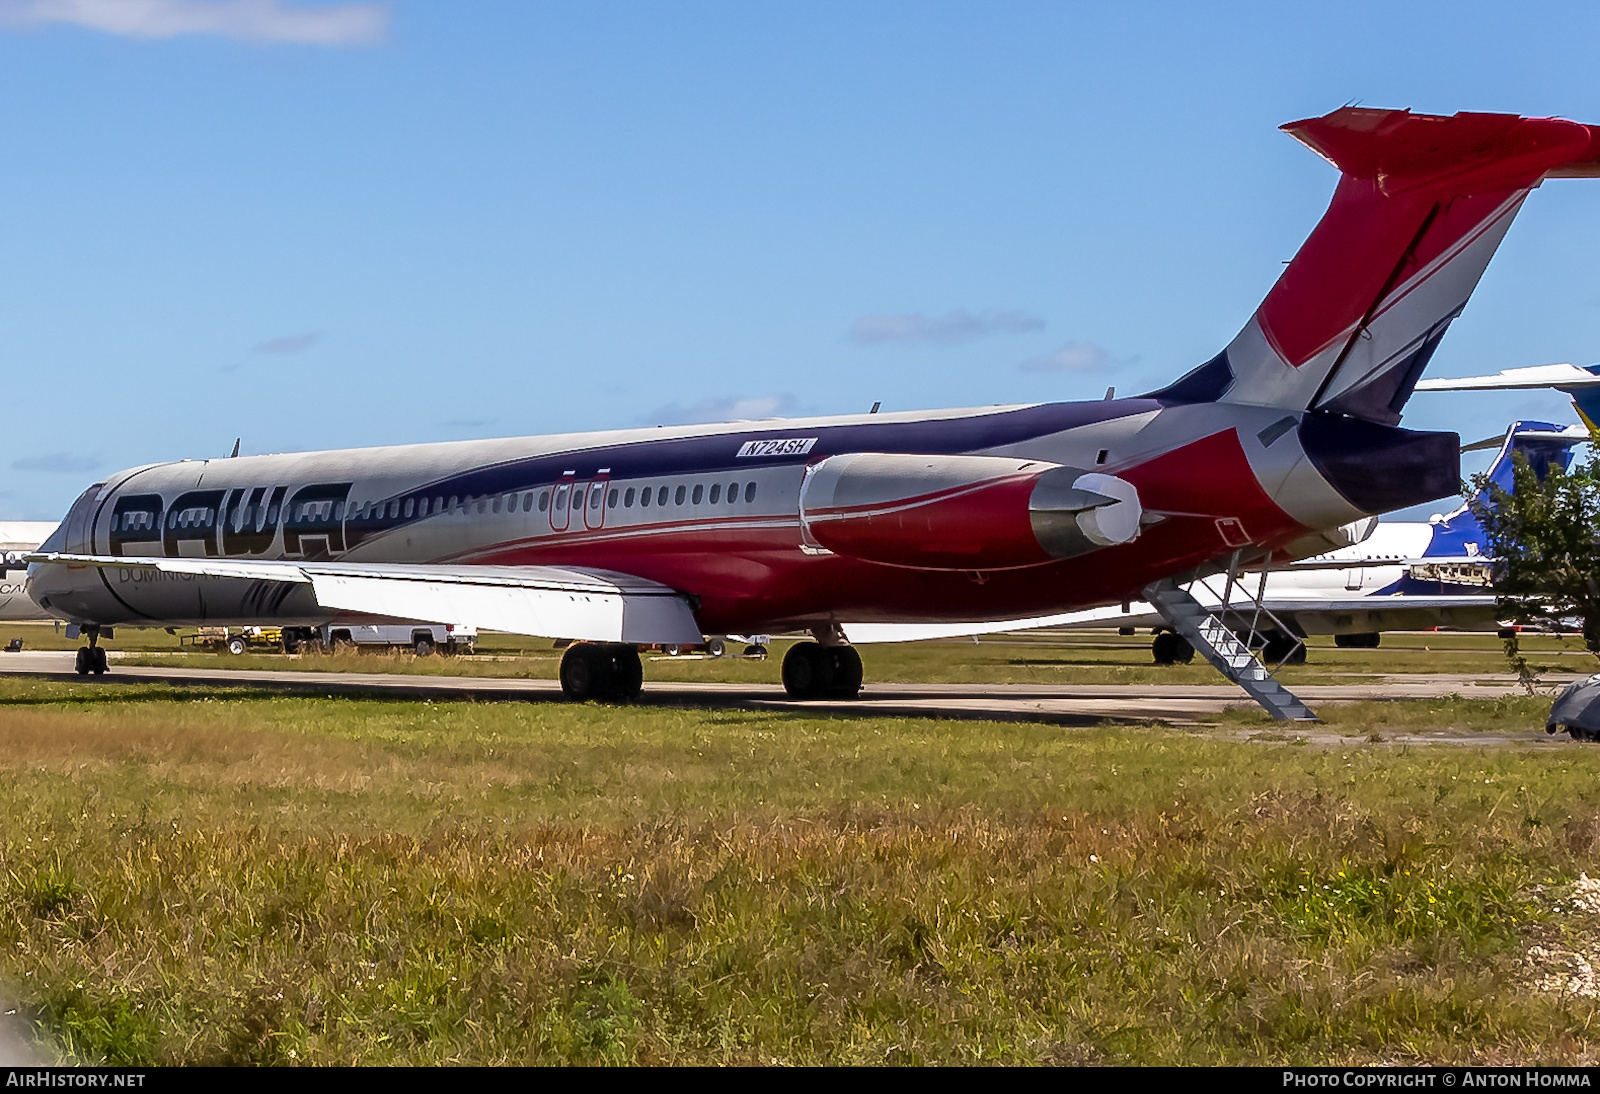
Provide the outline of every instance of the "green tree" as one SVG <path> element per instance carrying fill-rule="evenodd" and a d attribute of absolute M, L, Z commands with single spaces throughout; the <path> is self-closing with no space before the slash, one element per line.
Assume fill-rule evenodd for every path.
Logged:
<path fill-rule="evenodd" d="M 1485 532 L 1487 552 L 1496 560 L 1493 580 L 1501 619 L 1524 625 L 1580 622 L 1587 650 L 1600 656 L 1600 457 L 1593 456 L 1567 471 L 1552 463 L 1542 480 L 1521 451 L 1513 454 L 1513 491 L 1507 492 L 1491 482 L 1485 473 L 1474 476 L 1466 492 L 1471 510 Z M 1525 680 L 1532 678 L 1513 635 L 1506 640 L 1507 653 Z"/>

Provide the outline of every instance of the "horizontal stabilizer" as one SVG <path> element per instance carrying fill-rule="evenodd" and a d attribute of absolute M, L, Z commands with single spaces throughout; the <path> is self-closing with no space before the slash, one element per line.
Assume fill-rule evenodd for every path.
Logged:
<path fill-rule="evenodd" d="M 1585 426 L 1570 426 L 1559 430 L 1518 430 L 1513 435 L 1513 440 L 1526 441 L 1543 441 L 1575 444 L 1591 442 L 1592 436 L 1590 432 Z M 1503 434 L 1497 434 L 1463 446 L 1460 451 L 1464 453 L 1479 451 L 1498 450 L 1504 446 L 1506 439 Z"/>
<path fill-rule="evenodd" d="M 587 641 L 693 645 L 704 640 L 688 602 L 674 590 L 654 582 L 611 571 L 573 567 L 498 567 L 227 560 L 223 559 L 97 556 L 45 553 L 26 556 L 28 562 L 146 570 L 216 578 L 310 584 L 318 604 L 325 609 L 401 619 L 471 626 L 533 636 Z"/>
<path fill-rule="evenodd" d="M 1600 376 L 1588 369 L 1568 363 L 1559 363 L 1504 370 L 1492 375 L 1454 378 L 1438 378 L 1422 380 L 1415 386 L 1417 392 L 1438 391 L 1552 389 L 1566 391 L 1600 386 Z"/>

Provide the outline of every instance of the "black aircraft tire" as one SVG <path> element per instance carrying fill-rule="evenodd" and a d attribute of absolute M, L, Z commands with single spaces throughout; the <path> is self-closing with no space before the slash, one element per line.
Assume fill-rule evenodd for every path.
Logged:
<path fill-rule="evenodd" d="M 1306 657 L 1304 644 L 1289 636 L 1275 635 L 1266 642 L 1261 651 L 1263 661 L 1270 665 L 1283 664 L 1304 664 Z"/>
<path fill-rule="evenodd" d="M 824 689 L 822 648 L 816 642 L 799 642 L 789 648 L 784 657 L 781 672 L 782 681 L 788 697 L 799 701 L 814 698 L 822 694 Z"/>
<path fill-rule="evenodd" d="M 81 647 L 76 651 L 74 670 L 79 676 L 88 675 L 91 670 L 91 656 L 88 647 Z"/>
<path fill-rule="evenodd" d="M 856 699 L 859 695 L 864 673 L 862 662 L 857 650 L 850 646 L 839 646 L 826 649 L 822 653 L 831 658 L 833 682 L 827 693 L 829 698 L 842 699 Z"/>
<path fill-rule="evenodd" d="M 610 679 L 609 698 L 625 701 L 635 700 L 642 691 L 643 675 L 642 663 L 636 647 L 627 645 L 609 647 L 608 667 Z"/>
<path fill-rule="evenodd" d="M 1152 652 L 1154 663 L 1160 665 L 1188 664 L 1193 661 L 1194 651 L 1192 645 L 1180 635 L 1169 631 L 1164 631 L 1157 634 L 1152 641 Z"/>
<path fill-rule="evenodd" d="M 599 665 L 593 655 L 594 647 L 585 643 L 575 643 L 568 647 L 562 658 L 559 675 L 563 694 L 569 701 L 584 702 L 598 697 L 600 681 Z"/>
<path fill-rule="evenodd" d="M 636 698 L 642 690 L 643 666 L 636 647 L 622 644 L 575 643 L 567 648 L 561 662 L 560 681 L 564 696 L 570 701 L 611 700 L 629 701 Z"/>
<path fill-rule="evenodd" d="M 102 647 L 91 648 L 91 669 L 95 675 L 104 675 L 108 670 L 108 662 L 107 651 Z"/>

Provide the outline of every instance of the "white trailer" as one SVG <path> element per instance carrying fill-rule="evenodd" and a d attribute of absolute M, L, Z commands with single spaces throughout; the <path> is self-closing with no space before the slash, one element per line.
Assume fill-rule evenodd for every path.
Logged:
<path fill-rule="evenodd" d="M 403 623 L 371 626 L 324 626 L 320 628 L 320 638 L 326 649 L 349 649 L 410 647 L 418 656 L 428 656 L 438 651 L 450 654 L 469 654 L 475 650 L 477 629 L 471 626 L 418 623 Z"/>

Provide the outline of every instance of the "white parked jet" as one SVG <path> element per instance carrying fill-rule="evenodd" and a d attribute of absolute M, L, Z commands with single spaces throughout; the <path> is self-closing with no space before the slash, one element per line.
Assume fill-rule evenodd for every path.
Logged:
<path fill-rule="evenodd" d="M 0 621 L 45 621 L 53 618 L 28 596 L 26 588 L 26 564 L 23 557 L 37 550 L 58 526 L 57 522 L 0 521 Z"/>

